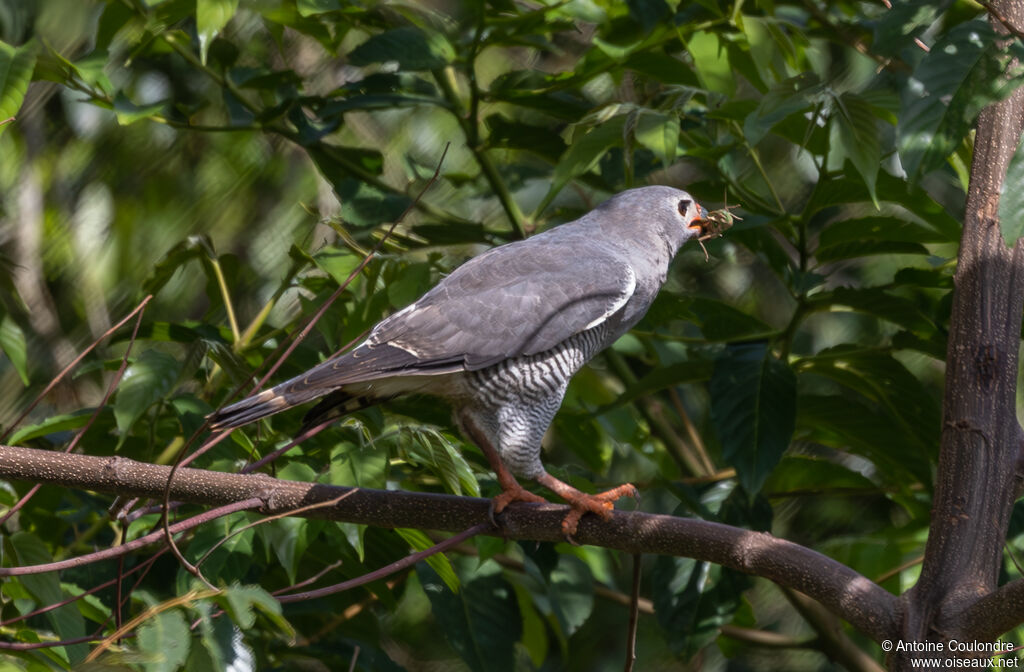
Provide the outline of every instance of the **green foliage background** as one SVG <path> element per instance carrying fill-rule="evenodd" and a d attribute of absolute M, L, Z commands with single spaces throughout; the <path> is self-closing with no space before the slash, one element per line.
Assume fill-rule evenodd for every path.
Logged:
<path fill-rule="evenodd" d="M 79 445 L 84 452 L 169 464 L 206 415 L 262 364 L 337 288 L 426 184 L 450 142 L 438 180 L 277 374 L 278 381 L 329 357 L 474 253 L 574 218 L 621 189 L 652 183 L 685 187 L 710 209 L 736 203 L 743 218 L 725 237 L 680 253 L 664 292 L 641 325 L 576 377 L 548 440 L 546 462 L 554 474 L 588 490 L 630 480 L 643 492 L 642 510 L 703 518 L 766 531 L 821 550 L 898 593 L 913 584 L 925 537 L 939 434 L 942 372 L 955 258 L 977 111 L 1019 84 L 1020 43 L 999 44 L 983 10 L 970 2 L 739 2 L 648 0 L 349 2 L 338 0 L 47 0 L 36 3 L 0 1 L 0 118 L 17 117 L 0 128 L 0 418 L 9 423 L 71 358 L 152 293 L 126 375 Z M 607 550 L 479 538 L 459 552 L 361 589 L 282 608 L 267 594 L 340 562 L 321 582 L 357 577 L 433 542 L 425 533 L 286 518 L 242 531 L 204 560 L 203 573 L 231 589 L 218 598 L 167 606 L 193 586 L 171 556 L 161 556 L 131 594 L 129 615 L 164 604 L 132 637 L 100 657 L 106 668 L 220 670 L 243 648 L 259 668 L 426 670 L 606 670 L 623 665 L 631 561 Z M 687 558 L 645 557 L 642 590 L 657 615 L 641 614 L 638 669 L 832 670 L 807 626 L 771 584 Z M 497 491 L 479 452 L 459 438 L 442 406 L 411 399 L 356 414 L 277 461 L 273 474 L 298 480 L 491 496 Z M 4 529 L 3 562 L 16 565 L 75 555 L 114 543 L 121 530 L 107 518 L 108 497 L 44 487 Z M 130 340 L 124 327 L 87 357 L 8 440 L 13 444 L 62 449 L 95 409 Z M 30 642 L 111 632 L 111 589 L 41 616 L 0 626 L 4 641 Z M 117 568 L 110 562 L 53 575 L 6 580 L 0 589 L 2 621 L 112 579 Z M 229 472 L 291 440 L 302 417 L 293 411 L 238 432 L 196 463 Z M 64 669 L 80 665 L 90 645 L 2 654 L 4 669 Z M 239 513 L 205 526 L 183 544 L 191 562 L 255 517 Z M 1014 161 L 1002 215 L 1008 243 L 1019 235 L 1022 161 Z M 792 648 L 762 649 L 743 636 L 752 628 L 785 634 Z M 0 484 L 0 505 L 11 506 L 30 484 Z M 147 532 L 157 518 L 149 513 L 127 527 L 128 538 Z M 851 631 L 853 639 L 881 659 L 873 644 Z"/>

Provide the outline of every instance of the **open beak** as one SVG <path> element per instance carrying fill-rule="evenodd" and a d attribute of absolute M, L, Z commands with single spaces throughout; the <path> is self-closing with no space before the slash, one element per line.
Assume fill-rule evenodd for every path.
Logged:
<path fill-rule="evenodd" d="M 706 233 L 705 226 L 709 219 L 709 213 L 704 207 L 698 204 L 697 207 L 698 212 L 688 225 L 688 228 L 695 229 L 699 236 L 703 237 Z"/>

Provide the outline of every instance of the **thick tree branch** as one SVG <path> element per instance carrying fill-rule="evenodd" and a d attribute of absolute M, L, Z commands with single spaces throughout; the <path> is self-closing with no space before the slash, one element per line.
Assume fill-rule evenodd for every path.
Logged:
<path fill-rule="evenodd" d="M 814 598 L 877 642 L 892 637 L 897 630 L 895 615 L 896 597 L 848 567 L 811 549 L 766 534 L 706 521 L 637 512 L 617 511 L 607 523 L 588 516 L 581 521 L 575 540 L 582 543 L 629 552 L 656 553 L 698 558 L 765 578 Z M 301 515 L 387 527 L 403 527 L 459 532 L 488 520 L 489 500 L 436 494 L 346 488 L 281 480 L 261 474 L 238 475 L 182 467 L 176 474 L 169 494 L 174 501 L 216 506 L 258 497 L 265 503 L 259 512 L 272 515 L 328 501 L 348 492 L 353 493 L 330 506 L 305 510 Z M 161 497 L 164 491 L 170 467 L 147 464 L 124 458 L 70 455 L 28 448 L 0 446 L 0 478 L 44 483 L 126 496 Z M 561 522 L 565 514 L 565 506 L 526 504 L 513 506 L 500 517 L 504 528 L 493 533 L 507 538 L 562 542 Z"/>
<path fill-rule="evenodd" d="M 972 603 L 967 609 L 956 617 L 963 630 L 971 633 L 979 641 L 993 641 L 1003 634 L 1024 623 L 1024 579 L 1018 579 L 1002 586 L 997 590 Z"/>

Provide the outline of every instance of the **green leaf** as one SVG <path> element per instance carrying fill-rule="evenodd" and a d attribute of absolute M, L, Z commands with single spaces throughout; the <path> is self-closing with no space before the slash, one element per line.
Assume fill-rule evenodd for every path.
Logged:
<path fill-rule="evenodd" d="M 578 557 L 560 553 L 557 566 L 552 570 L 548 579 L 548 591 L 551 607 L 561 627 L 563 634 L 567 637 L 575 633 L 587 620 L 592 615 L 594 604 L 594 578 L 588 566 Z"/>
<path fill-rule="evenodd" d="M 1011 54 L 998 46 L 999 37 L 986 21 L 979 18 L 956 25 L 933 47 L 915 69 L 912 77 L 904 88 L 897 130 L 900 157 L 911 182 L 915 182 L 921 175 L 939 166 L 956 148 L 971 128 L 978 113 L 988 104 L 1006 97 L 1020 85 L 1020 66 L 1008 71 Z M 1012 47 L 1014 57 L 1019 57 L 1024 47 Z"/>
<path fill-rule="evenodd" d="M 711 417 L 722 446 L 722 457 L 736 469 L 739 480 L 749 495 L 756 494 L 789 445 L 794 428 L 796 407 L 796 377 L 788 365 L 774 357 L 763 342 L 728 347 L 716 361 L 709 387 L 711 399 Z"/>
<path fill-rule="evenodd" d="M 196 28 L 199 40 L 201 62 L 205 65 L 210 44 L 213 40 L 235 14 L 238 8 L 238 0 L 196 0 Z"/>
<path fill-rule="evenodd" d="M 899 254 L 912 254 L 925 255 L 929 254 L 929 250 L 921 244 L 895 241 L 874 241 L 867 240 L 856 242 L 850 242 L 828 247 L 819 247 L 815 252 L 814 256 L 820 263 L 827 263 L 842 260 L 876 255 Z"/>
<path fill-rule="evenodd" d="M 488 130 L 488 142 L 490 146 L 495 147 L 520 149 L 537 153 L 555 163 L 557 159 L 566 149 L 565 141 L 549 127 L 529 124 L 513 121 L 500 114 L 492 114 L 485 119 L 485 124 Z"/>
<path fill-rule="evenodd" d="M 836 221 L 828 225 L 819 236 L 819 249 L 849 243 L 868 241 L 878 241 L 912 243 L 930 243 L 949 242 L 945 236 L 931 228 L 903 218 L 879 216 Z"/>
<path fill-rule="evenodd" d="M 421 584 L 431 603 L 433 615 L 449 643 L 473 672 L 514 672 L 516 656 L 514 650 L 522 632 L 522 622 L 514 589 L 504 578 L 499 567 L 494 563 L 486 563 L 472 570 L 467 561 L 457 563 L 462 580 L 462 590 L 457 594 L 452 593 L 444 584 L 433 569 L 424 563 L 418 563 L 416 567 Z"/>
<path fill-rule="evenodd" d="M 832 148 L 839 150 L 850 160 L 863 179 L 873 202 L 877 209 L 879 204 L 876 192 L 876 184 L 881 156 L 881 150 L 876 120 L 871 105 L 862 97 L 854 93 L 846 92 L 834 98 L 835 112 L 832 118 L 838 133 L 838 145 Z"/>
<path fill-rule="evenodd" d="M 764 336 L 775 332 L 773 328 L 754 317 L 729 305 L 719 301 L 702 297 L 697 297 L 690 303 L 690 311 L 694 317 L 694 322 L 700 327 L 705 339 L 712 341 L 730 341 Z"/>
<path fill-rule="evenodd" d="M 679 117 L 675 115 L 667 115 L 644 110 L 640 115 L 635 130 L 635 135 L 638 142 L 652 151 L 662 162 L 666 169 L 674 162 L 679 141 L 680 124 Z"/>
<path fill-rule="evenodd" d="M 913 39 L 922 35 L 929 26 L 936 21 L 939 15 L 951 2 L 950 0 L 914 0 L 891 4 L 874 24 L 874 34 L 871 47 L 872 53 L 889 57 L 897 55 L 902 48 L 917 48 Z"/>
<path fill-rule="evenodd" d="M 908 492 L 914 484 L 930 484 L 932 477 L 931 462 L 915 437 L 909 437 L 895 421 L 872 405 L 849 395 L 835 395 L 801 394 L 798 403 L 798 434 L 800 438 L 866 457 L 877 466 L 876 474 L 889 486 L 895 485 Z"/>
<path fill-rule="evenodd" d="M 875 316 L 901 326 L 909 330 L 925 334 L 935 333 L 936 329 L 934 322 L 911 300 L 892 294 L 883 289 L 875 287 L 864 287 L 854 288 L 840 287 L 830 292 L 821 292 L 809 297 L 809 304 L 818 311 L 833 306 L 846 306 L 856 311 Z"/>
<path fill-rule="evenodd" d="M 790 455 L 782 459 L 765 484 L 765 490 L 771 494 L 796 493 L 804 494 L 813 493 L 827 493 L 834 491 L 862 490 L 868 492 L 876 492 L 878 488 L 870 479 L 840 464 L 816 457 L 805 455 Z"/>
<path fill-rule="evenodd" d="M 126 126 L 147 118 L 160 112 L 163 108 L 165 104 L 160 102 L 143 105 L 137 105 L 125 96 L 123 92 L 118 92 L 114 100 L 114 110 L 118 123 L 123 126 Z"/>
<path fill-rule="evenodd" d="M 744 121 L 743 128 L 744 138 L 752 145 L 758 144 L 774 126 L 792 115 L 809 110 L 816 96 L 823 90 L 824 86 L 814 73 L 803 73 L 775 84 L 761 100 L 756 109 L 748 115 Z"/>
<path fill-rule="evenodd" d="M 723 94 L 728 97 L 732 97 L 735 93 L 736 83 L 728 57 L 728 52 L 717 33 L 706 31 L 697 31 L 691 35 L 686 44 L 687 50 L 693 59 L 694 65 L 703 87 L 708 90 Z"/>
<path fill-rule="evenodd" d="M 20 429 L 10 437 L 10 444 L 19 445 L 32 439 L 53 434 L 74 430 L 83 427 L 88 421 L 95 409 L 87 408 L 71 413 L 51 416 L 36 424 L 25 426 Z M 105 421 L 109 424 L 110 414 L 107 408 L 100 412 L 97 424 L 102 425 Z"/>
<path fill-rule="evenodd" d="M 406 307 L 422 295 L 431 286 L 431 264 L 425 262 L 409 264 L 403 267 L 401 271 L 393 281 L 388 283 L 387 292 L 389 301 L 394 308 L 399 309 Z"/>
<path fill-rule="evenodd" d="M 940 401 L 899 361 L 886 352 L 849 345 L 842 345 L 824 350 L 813 356 L 799 360 L 794 366 L 801 376 L 815 374 L 829 378 L 877 405 L 902 427 L 903 434 L 923 451 L 932 449 L 939 444 L 941 425 Z"/>
<path fill-rule="evenodd" d="M 387 451 L 375 446 L 360 446 L 345 442 L 332 447 L 329 471 L 330 483 L 334 485 L 382 489 L 386 487 L 386 478 L 388 463 Z"/>
<path fill-rule="evenodd" d="M 27 348 L 25 336 L 20 326 L 9 315 L 5 315 L 0 321 L 0 348 L 7 357 L 18 373 L 24 385 L 29 385 L 29 380 L 27 366 Z"/>
<path fill-rule="evenodd" d="M 347 281 L 352 272 L 358 267 L 362 260 L 348 249 L 331 246 L 326 246 L 314 254 L 312 259 L 319 268 L 327 273 L 340 285 Z M 356 276 L 352 281 L 357 281 L 360 276 Z"/>
<path fill-rule="evenodd" d="M 4 123 L 7 119 L 16 117 L 20 109 L 35 67 L 36 57 L 36 47 L 34 42 L 29 42 L 19 47 L 15 47 L 0 41 L 0 135 L 10 124 Z"/>
<path fill-rule="evenodd" d="M 599 412 L 604 412 L 618 406 L 660 390 L 682 384 L 699 382 L 709 380 L 713 369 L 712 362 L 704 360 L 690 360 L 665 366 L 657 367 L 627 387 L 614 403 L 603 409 Z"/>
<path fill-rule="evenodd" d="M 215 672 L 228 669 L 229 664 L 236 656 L 236 648 L 234 639 L 236 630 L 234 625 L 228 618 L 211 618 L 211 605 L 206 602 L 199 602 L 194 607 L 200 614 L 198 629 L 200 646 L 192 646 L 185 669 L 191 671 L 195 670 L 199 672 Z"/>
<path fill-rule="evenodd" d="M 1007 247 L 1012 247 L 1024 234 L 1024 141 L 1017 145 L 1016 151 L 1009 164 L 1001 192 L 998 213 L 1000 229 Z"/>
<path fill-rule="evenodd" d="M 479 485 L 471 468 L 456 445 L 435 429 L 424 426 L 411 429 L 414 440 L 407 448 L 410 460 L 424 464 L 443 481 L 447 491 L 457 495 L 465 494 L 475 497 L 480 497 Z"/>
<path fill-rule="evenodd" d="M 126 439 L 130 428 L 154 403 L 163 398 L 174 387 L 180 372 L 180 364 L 177 359 L 165 353 L 154 350 L 149 350 L 142 353 L 127 369 L 119 385 L 114 405 L 114 414 L 118 429 L 121 434 L 119 445 Z"/>
<path fill-rule="evenodd" d="M 158 672 L 173 672 L 179 669 L 188 657 L 191 640 L 189 626 L 179 608 L 157 613 L 142 624 L 138 631 L 138 645 L 141 652 L 149 654 L 146 669 Z"/>
<path fill-rule="evenodd" d="M 894 177 L 883 170 L 877 177 L 876 188 L 879 201 L 894 203 L 904 208 L 917 217 L 921 226 L 929 227 L 936 232 L 943 242 L 959 242 L 961 229 L 960 220 L 954 217 L 924 190 L 918 187 L 908 188 L 906 180 Z M 862 178 L 844 175 L 838 178 L 823 179 L 814 191 L 811 199 L 805 209 L 804 216 L 808 216 L 837 205 L 850 203 L 871 202 L 871 196 L 866 187 Z"/>
<path fill-rule="evenodd" d="M 557 164 L 552 177 L 552 185 L 537 211 L 539 214 L 546 207 L 570 180 L 590 171 L 600 160 L 609 149 L 623 144 L 623 135 L 627 115 L 618 115 L 598 125 L 585 134 L 578 134 L 573 140 L 569 148 Z"/>
<path fill-rule="evenodd" d="M 343 6 L 340 0 L 298 0 L 296 4 L 299 14 L 303 17 L 313 16 L 319 14 L 341 10 Z"/>
<path fill-rule="evenodd" d="M 435 553 L 426 558 L 427 563 L 439 576 L 452 593 L 458 593 L 460 588 L 459 579 L 449 559 L 442 553 Z M 414 552 L 424 551 L 436 545 L 423 531 L 409 528 L 395 528 L 395 532 L 407 542 Z"/>
<path fill-rule="evenodd" d="M 190 236 L 185 240 L 180 242 L 168 251 L 160 261 L 154 266 L 153 271 L 143 284 L 144 291 L 156 295 L 181 267 L 193 259 L 200 259 L 208 253 L 208 242 L 204 242 L 201 236 Z"/>
<path fill-rule="evenodd" d="M 691 658 L 718 636 L 721 626 L 732 621 L 735 613 L 742 603 L 742 594 L 750 585 L 750 579 L 744 575 L 714 564 L 695 560 L 662 555 L 656 558 L 652 575 L 652 584 L 660 587 L 653 594 L 655 613 L 671 648 L 686 659 Z"/>
<path fill-rule="evenodd" d="M 444 67 L 455 59 L 455 51 L 453 47 L 443 35 L 435 32 L 427 33 L 415 26 L 403 26 L 372 36 L 349 53 L 348 59 L 351 64 L 360 66 L 391 61 L 397 61 L 402 70 L 412 71 L 431 70 Z"/>
<path fill-rule="evenodd" d="M 16 579 L 28 592 L 36 602 L 34 608 L 60 603 L 65 599 L 57 572 L 48 572 L 21 576 Z M 9 537 L 11 547 L 14 551 L 17 566 L 28 566 L 52 562 L 53 558 L 37 535 L 26 532 L 17 532 Z M 44 614 L 44 618 L 49 622 L 60 639 L 73 639 L 85 636 L 85 622 L 75 604 L 67 604 Z M 89 651 L 85 643 L 64 647 L 69 660 L 74 664 L 81 663 Z"/>
<path fill-rule="evenodd" d="M 290 623 L 283 617 L 281 604 L 260 586 L 235 584 L 225 589 L 221 594 L 214 597 L 214 601 L 230 616 L 232 620 L 240 629 L 245 630 L 251 629 L 256 622 L 256 611 L 268 618 L 276 627 L 279 634 L 284 635 L 294 642 L 295 632 Z"/>

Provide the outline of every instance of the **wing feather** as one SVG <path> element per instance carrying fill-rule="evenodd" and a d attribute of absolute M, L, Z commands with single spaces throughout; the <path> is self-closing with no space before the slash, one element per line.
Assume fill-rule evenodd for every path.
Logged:
<path fill-rule="evenodd" d="M 606 321 L 629 301 L 637 285 L 634 271 L 613 249 L 580 235 L 569 240 L 545 239 L 543 234 L 518 244 L 496 248 L 462 265 L 410 307 L 381 322 L 371 333 L 365 345 L 373 349 L 384 345 L 403 350 L 427 366 L 461 361 L 467 369 L 481 368 L 510 357 L 534 354 L 550 349 L 571 336 Z"/>

